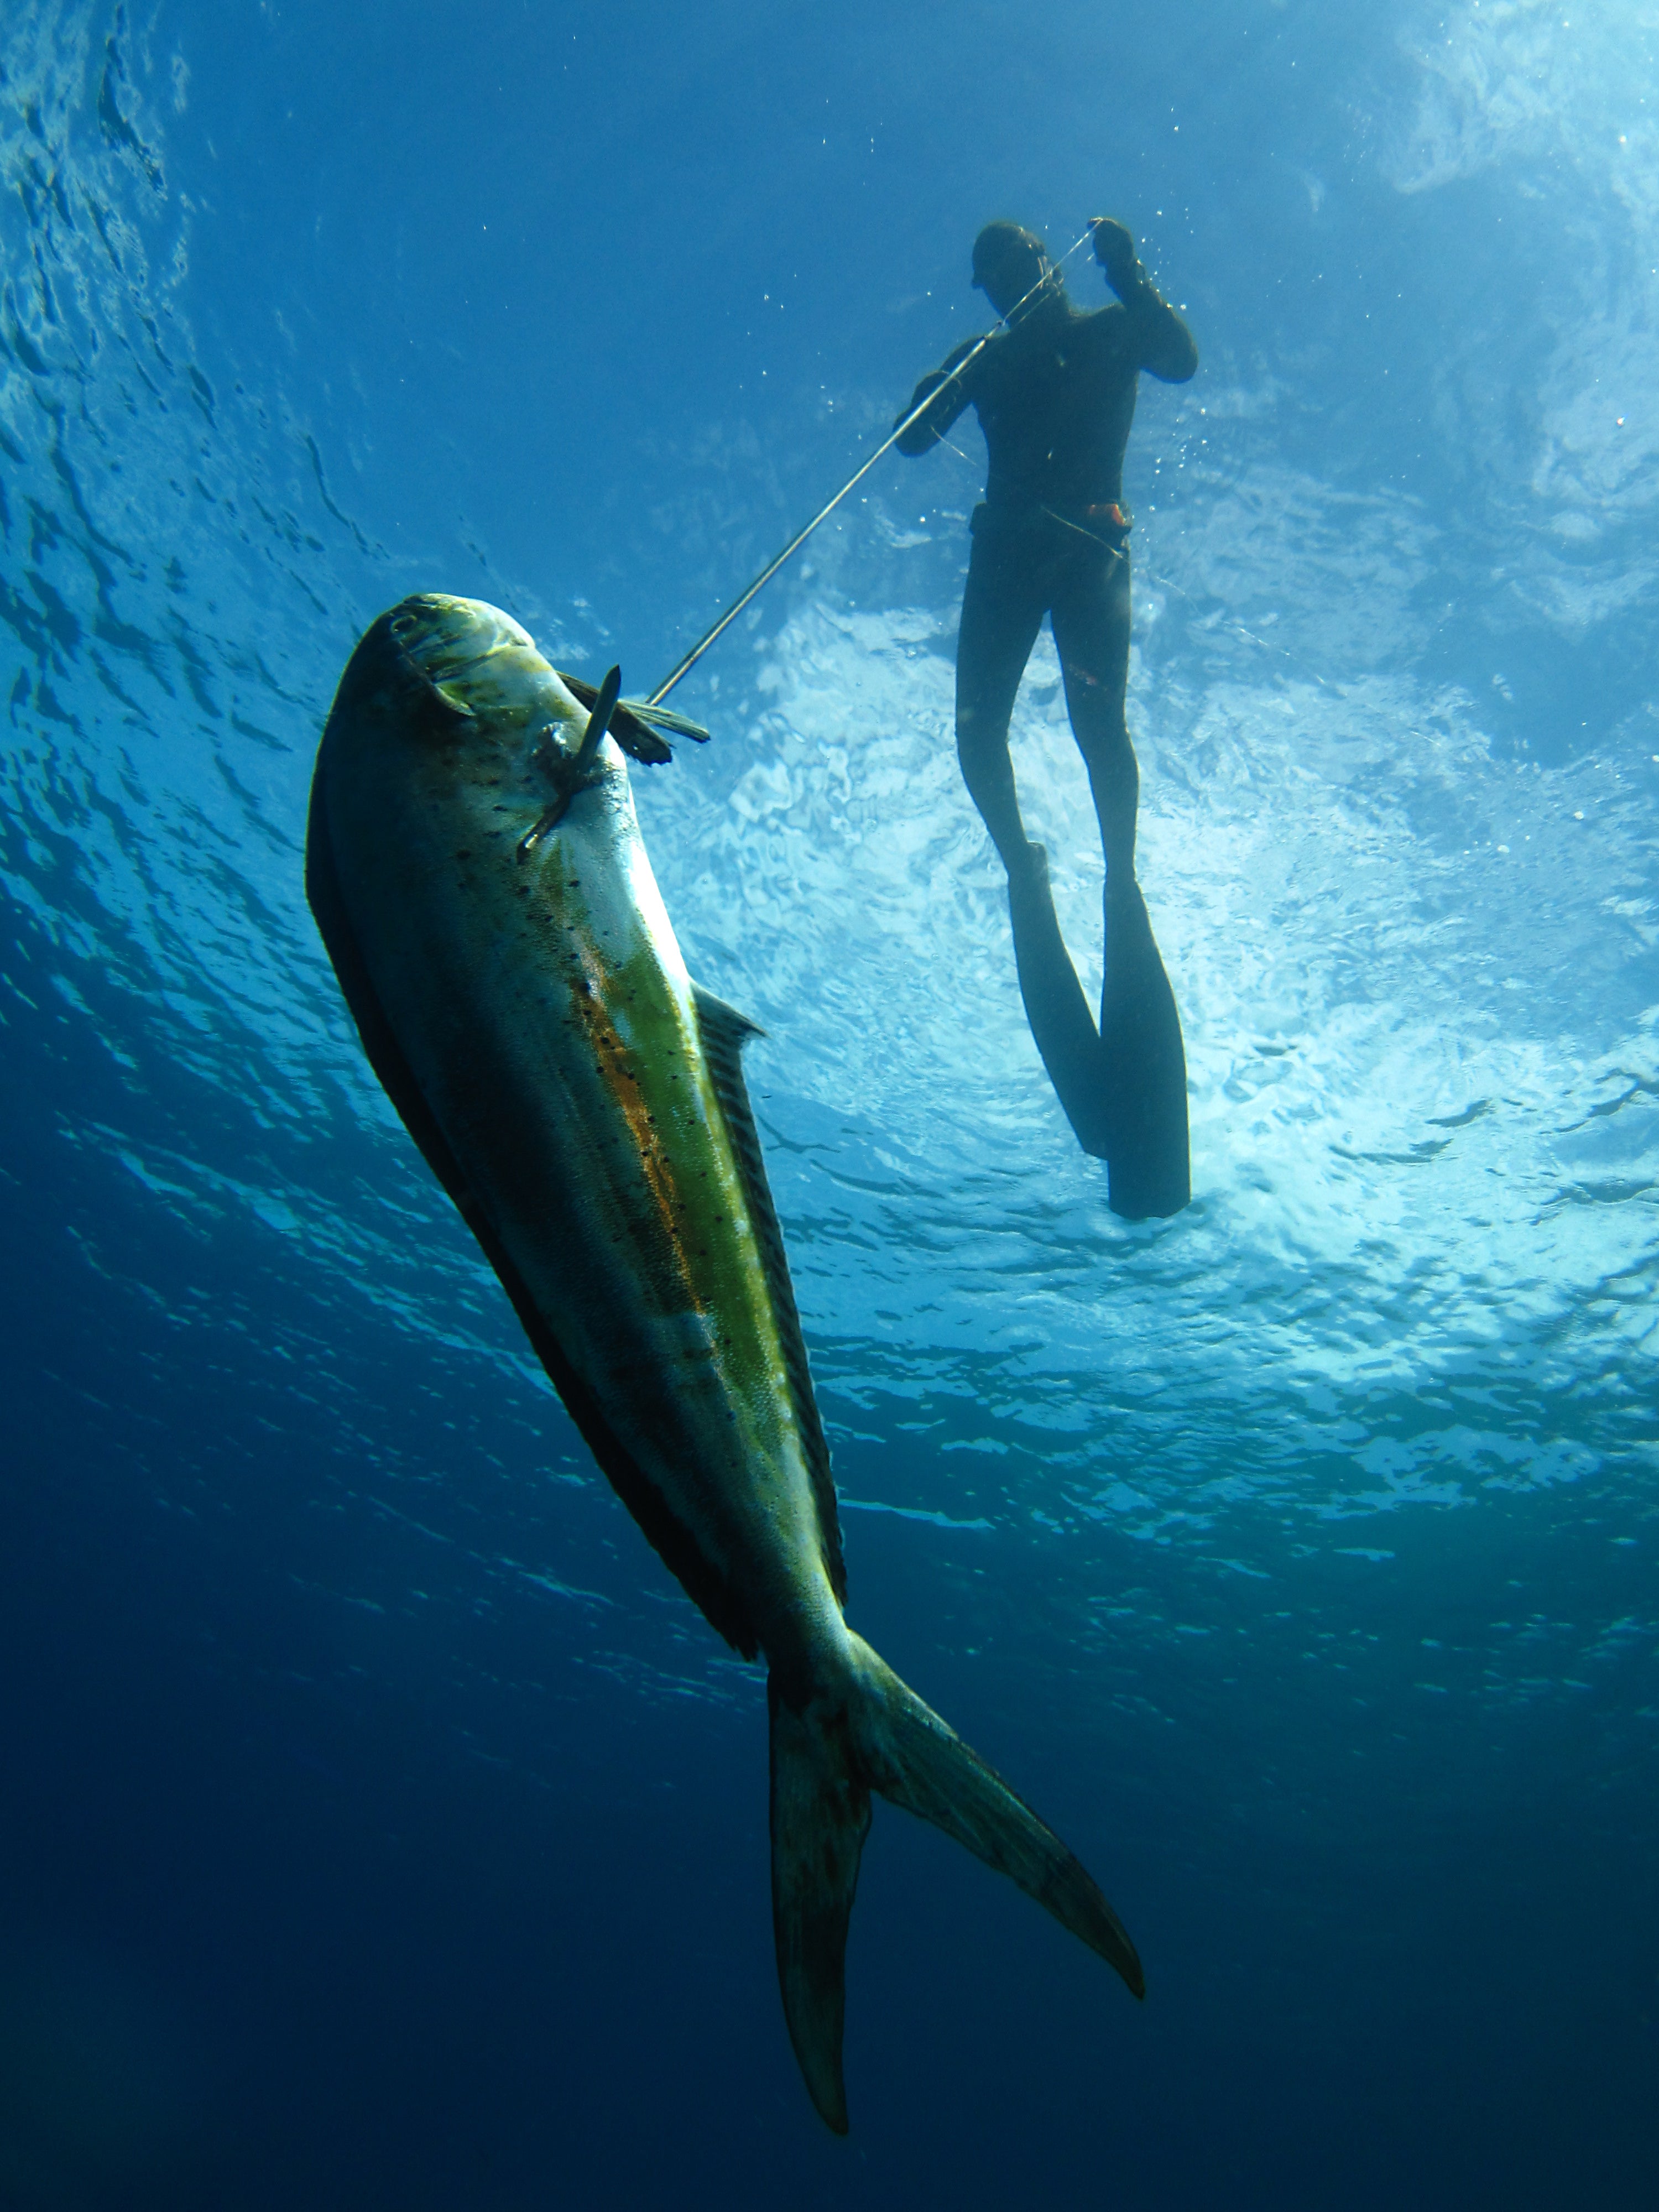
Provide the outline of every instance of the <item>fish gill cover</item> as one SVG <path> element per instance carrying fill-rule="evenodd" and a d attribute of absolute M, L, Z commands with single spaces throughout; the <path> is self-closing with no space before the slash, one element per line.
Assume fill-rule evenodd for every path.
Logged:
<path fill-rule="evenodd" d="M 19 2203 L 1634 2203 L 1659 2050 L 1654 1834 L 1659 135 L 1652 9 L 1394 5 L 1345 26 L 1299 5 L 1195 11 L 1182 27 L 988 9 L 926 66 L 895 66 L 880 11 L 855 9 L 829 64 L 735 3 L 694 40 L 675 18 L 489 10 L 472 46 L 379 9 L 19 6 L 0 33 L 7 1810 L 0 1820 L 0 2196 Z M 878 1826 L 851 1960 L 856 2177 L 813 2127 L 776 2047 L 764 1918 L 759 1690 L 701 1632 L 597 1480 L 379 1093 L 331 988 L 301 884 L 305 777 L 352 640 L 380 607 L 429 586 L 507 607 L 560 665 L 641 691 L 854 460 L 966 322 L 967 240 L 983 215 L 1018 210 L 1062 238 L 1098 203 L 1133 227 L 1205 356 L 1179 392 L 1150 388 L 1132 444 L 1142 875 L 1182 1001 L 1194 1203 L 1170 1223 L 1127 1227 L 1047 1093 L 1024 1028 L 998 872 L 951 753 L 950 653 L 974 447 L 878 477 L 684 702 L 715 743 L 633 781 L 657 874 L 696 978 L 764 1024 L 750 1077 L 827 1424 L 859 1625 L 1108 1867 L 1148 1961 L 1149 2008 L 1127 2025 L 1011 1901 L 891 1820 Z M 1098 985 L 1099 860 L 1047 641 L 1017 718 L 1017 763 L 1069 937 Z M 559 131 L 513 97 L 513 68 L 548 88 Z M 975 88 L 1012 55 L 992 147 Z"/>

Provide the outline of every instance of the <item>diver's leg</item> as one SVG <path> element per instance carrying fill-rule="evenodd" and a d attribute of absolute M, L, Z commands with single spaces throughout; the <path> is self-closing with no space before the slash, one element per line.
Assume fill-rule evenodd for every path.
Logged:
<path fill-rule="evenodd" d="M 1127 725 L 1126 703 L 1131 619 L 1129 557 L 1127 550 L 1115 556 L 1086 554 L 1070 565 L 1063 586 L 1055 595 L 1052 620 L 1071 724 L 1088 772 L 1107 869 L 1109 897 L 1126 893 L 1133 884 L 1139 775 Z"/>
<path fill-rule="evenodd" d="M 1130 625 L 1129 562 L 1127 550 L 1115 559 L 1079 561 L 1054 601 L 1053 621 L 1073 728 L 1088 770 L 1106 864 L 1104 978 L 1100 1021 L 1112 1209 L 1132 1219 L 1173 1213 L 1188 1202 L 1190 1184 L 1184 1048 L 1177 1009 L 1133 871 L 1139 772 L 1125 714 Z"/>
<path fill-rule="evenodd" d="M 974 543 L 961 612 L 957 653 L 956 741 L 963 781 L 1011 877 L 1029 872 L 1031 864 L 1019 810 L 1009 748 L 1009 726 L 1018 686 L 1042 623 L 1044 607 L 1007 554 L 981 538 Z"/>
<path fill-rule="evenodd" d="M 957 653 L 957 740 L 963 778 L 1008 872 L 1010 915 L 1019 984 L 1032 1035 L 1060 1103 L 1084 1150 L 1102 1158 L 1106 1151 L 1099 1042 L 1092 1013 L 1067 953 L 1054 909 L 1043 848 L 1028 842 L 1020 817 L 1008 743 L 1009 725 L 1018 684 L 1042 619 L 1043 601 L 1016 563 L 982 541 L 975 541 L 963 600 Z"/>

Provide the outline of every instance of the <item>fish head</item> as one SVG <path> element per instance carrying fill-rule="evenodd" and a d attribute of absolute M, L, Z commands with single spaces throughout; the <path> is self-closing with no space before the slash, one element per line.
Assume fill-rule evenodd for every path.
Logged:
<path fill-rule="evenodd" d="M 459 599 L 440 591 L 422 591 L 383 617 L 386 639 L 404 678 L 418 684 L 432 712 L 415 724 L 441 732 L 447 745 L 458 745 L 489 783 L 535 807 L 535 818 L 562 817 L 581 791 L 626 805 L 629 767 L 608 736 L 586 762 L 580 758 L 589 713 L 520 623 L 483 599 Z"/>
<path fill-rule="evenodd" d="M 556 774 L 562 762 L 574 760 L 587 726 L 588 714 L 520 623 L 502 611 L 484 602 L 433 592 L 409 597 L 384 618 L 399 657 L 441 710 L 477 726 L 476 737 L 495 753 L 499 769 Z M 627 775 L 621 753 L 607 743 L 594 761 L 601 779 L 608 774 Z"/>
<path fill-rule="evenodd" d="M 489 603 L 428 592 L 405 599 L 374 622 L 352 656 L 328 721 L 319 765 L 337 838 L 365 851 L 390 839 L 420 872 L 464 866 L 475 904 L 484 897 L 479 871 L 505 869 L 503 896 L 550 901 L 563 913 L 574 875 L 586 900 L 602 878 L 634 905 L 654 895 L 635 814 L 627 760 L 611 736 L 585 747 L 592 715 L 516 620 Z"/>
<path fill-rule="evenodd" d="M 489 603 L 430 592 L 405 599 L 384 618 L 391 636 L 416 673 L 456 713 L 521 726 L 550 719 L 575 726 L 578 742 L 585 718 L 579 704 L 519 623 Z"/>

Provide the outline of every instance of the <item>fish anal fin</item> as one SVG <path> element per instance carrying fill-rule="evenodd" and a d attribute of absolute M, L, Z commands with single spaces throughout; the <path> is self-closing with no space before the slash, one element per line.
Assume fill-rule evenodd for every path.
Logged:
<path fill-rule="evenodd" d="M 836 1495 L 828 1447 L 816 1401 L 786 1253 L 741 1065 L 742 1047 L 765 1030 L 718 997 L 694 984 L 693 994 L 706 1060 L 724 1117 L 748 1203 L 780 1328 L 791 1396 L 806 1455 L 823 1544 L 824 1564 L 837 1600 L 844 1602 L 846 1586 Z"/>

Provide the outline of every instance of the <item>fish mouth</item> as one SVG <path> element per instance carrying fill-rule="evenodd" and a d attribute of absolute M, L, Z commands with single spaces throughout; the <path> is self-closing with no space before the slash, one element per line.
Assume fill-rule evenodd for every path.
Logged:
<path fill-rule="evenodd" d="M 588 716 L 524 629 L 512 617 L 488 603 L 439 593 L 419 593 L 404 599 L 386 618 L 395 643 L 423 681 L 453 712 L 493 724 L 505 733 L 533 729 L 547 732 L 561 745 L 579 741 Z"/>

